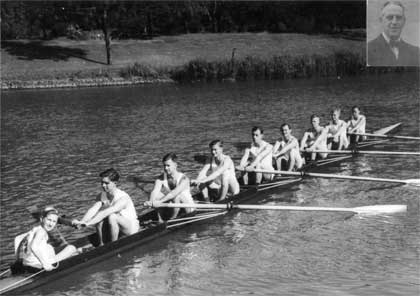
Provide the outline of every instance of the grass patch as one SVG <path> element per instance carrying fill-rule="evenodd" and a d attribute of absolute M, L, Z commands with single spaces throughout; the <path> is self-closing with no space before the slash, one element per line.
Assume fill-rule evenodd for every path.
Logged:
<path fill-rule="evenodd" d="M 359 54 L 349 51 L 343 50 L 324 56 L 316 54 L 312 55 L 290 56 L 291 55 L 269 57 L 247 56 L 233 63 L 229 60 L 225 60 L 216 62 L 209 62 L 203 59 L 197 59 L 192 61 L 172 72 L 171 76 L 174 80 L 182 82 L 189 81 L 222 81 L 226 79 L 243 80 L 263 80 L 288 79 L 335 76 L 356 75 L 365 72 L 365 58 Z"/>
<path fill-rule="evenodd" d="M 134 80 L 139 78 L 150 79 L 164 79 L 171 78 L 177 81 L 206 81 L 264 79 L 284 79 L 355 75 L 365 72 L 376 73 L 391 71 L 396 69 L 387 69 L 374 70 L 365 67 L 365 42 L 360 40 L 351 40 L 331 35 L 281 34 L 259 33 L 225 34 L 190 34 L 175 36 L 163 36 L 148 40 L 114 40 L 111 45 L 112 65 L 105 65 L 105 51 L 103 41 L 97 40 L 76 41 L 65 39 L 58 39 L 47 41 L 34 41 L 22 40 L 1 43 L 1 76 L 3 82 L 15 81 L 98 79 Z M 234 62 L 230 59 L 235 48 Z"/>

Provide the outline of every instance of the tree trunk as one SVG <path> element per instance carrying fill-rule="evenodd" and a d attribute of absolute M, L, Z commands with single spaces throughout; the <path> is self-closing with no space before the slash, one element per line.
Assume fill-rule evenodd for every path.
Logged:
<path fill-rule="evenodd" d="M 106 51 L 107 61 L 107 65 L 111 65 L 111 50 L 110 33 L 108 29 L 107 22 L 107 8 L 104 8 L 102 20 L 102 29 L 104 36 Z"/>

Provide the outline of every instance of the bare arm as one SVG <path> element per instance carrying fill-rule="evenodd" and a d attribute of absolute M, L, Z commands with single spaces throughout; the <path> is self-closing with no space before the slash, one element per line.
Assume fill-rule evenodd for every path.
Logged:
<path fill-rule="evenodd" d="M 124 196 L 124 197 L 120 199 L 113 205 L 103 210 L 98 212 L 91 220 L 86 223 L 86 225 L 95 225 L 113 213 L 115 213 L 120 211 L 126 207 L 128 200 L 127 201 L 127 196 Z"/>
<path fill-rule="evenodd" d="M 346 134 L 347 129 L 347 125 L 345 121 L 341 121 L 341 124 L 337 132 L 337 135 Z"/>
<path fill-rule="evenodd" d="M 238 165 L 242 168 L 245 167 L 249 158 L 250 150 L 250 148 L 246 148 L 243 156 L 240 162 L 240 165 Z"/>
<path fill-rule="evenodd" d="M 153 189 L 150 195 L 149 201 L 151 201 L 155 199 L 160 194 L 162 187 L 162 180 L 158 179 L 155 182 Z"/>
<path fill-rule="evenodd" d="M 210 163 L 206 163 L 200 172 L 197 178 L 197 180 L 201 180 L 205 178 L 207 173 L 210 168 Z"/>
<path fill-rule="evenodd" d="M 47 258 L 45 256 L 45 250 L 43 250 L 42 245 L 44 245 L 42 242 L 44 234 L 45 235 L 47 235 L 43 229 L 38 229 L 34 235 L 34 236 L 30 245 L 31 246 L 29 246 L 35 256 L 37 257 L 41 264 L 44 269 L 48 271 L 53 269 L 52 263 L 55 263 L 53 262 L 49 262 Z"/>
<path fill-rule="evenodd" d="M 102 202 L 99 200 L 97 200 L 93 206 L 88 210 L 82 219 L 81 222 L 84 223 L 92 219 L 98 212 L 102 206 Z"/>
<path fill-rule="evenodd" d="M 276 153 L 280 147 L 281 146 L 281 142 L 280 141 L 276 141 L 274 146 L 273 147 L 272 151 L 273 155 L 274 156 L 272 157 L 277 156 Z"/>
<path fill-rule="evenodd" d="M 362 115 L 363 116 L 360 116 L 356 123 L 354 127 L 348 130 L 349 133 L 352 133 L 359 129 L 364 123 L 365 125 L 366 119 L 366 117 Z M 349 123 L 350 125 L 350 120 Z"/>
<path fill-rule="evenodd" d="M 183 191 L 187 189 L 189 189 L 190 183 L 189 179 L 185 176 L 183 176 L 178 186 L 177 186 L 160 200 L 159 201 L 163 203 L 164 202 L 174 199 L 177 196 Z"/>
<path fill-rule="evenodd" d="M 230 166 L 233 167 L 233 161 L 229 158 L 231 157 L 226 157 L 218 168 L 211 174 L 205 178 L 199 181 L 203 182 L 201 183 L 206 183 L 215 179 L 222 174 L 227 170 L 228 170 Z"/>
<path fill-rule="evenodd" d="M 307 141 L 309 136 L 309 132 L 305 132 L 301 140 L 301 141 L 300 149 L 302 150 L 306 147 L 304 147 Z"/>
<path fill-rule="evenodd" d="M 271 153 L 272 149 L 268 143 L 261 152 L 257 154 L 254 160 L 249 166 L 252 167 L 256 166 L 257 164 L 267 156 L 268 156 L 269 153 Z"/>
<path fill-rule="evenodd" d="M 277 153 L 276 157 L 284 154 L 290 150 L 295 147 L 299 147 L 298 141 L 295 139 L 290 143 L 286 145 Z"/>
<path fill-rule="evenodd" d="M 312 149 L 312 148 L 317 146 L 321 141 L 325 140 L 328 134 L 328 130 L 327 128 L 323 128 L 323 129 L 321 133 L 314 142 L 311 146 L 310 149 Z"/>

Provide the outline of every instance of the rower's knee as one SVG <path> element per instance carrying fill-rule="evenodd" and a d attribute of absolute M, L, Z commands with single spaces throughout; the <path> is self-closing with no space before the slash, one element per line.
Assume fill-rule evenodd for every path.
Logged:
<path fill-rule="evenodd" d="M 108 221 L 110 225 L 114 225 L 117 224 L 117 215 L 114 213 L 110 214 L 108 217 Z"/>

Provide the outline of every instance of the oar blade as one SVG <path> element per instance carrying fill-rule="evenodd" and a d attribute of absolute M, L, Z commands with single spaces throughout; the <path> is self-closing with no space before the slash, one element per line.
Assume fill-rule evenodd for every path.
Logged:
<path fill-rule="evenodd" d="M 373 205 L 371 206 L 365 206 L 353 208 L 354 212 L 355 212 L 362 215 L 369 215 L 386 214 L 399 213 L 406 212 L 407 210 L 407 206 L 405 205 Z"/>
<path fill-rule="evenodd" d="M 420 179 L 409 179 L 405 180 L 406 184 L 414 186 L 420 187 Z"/>

